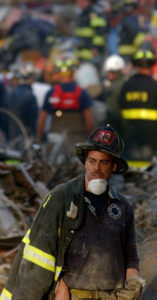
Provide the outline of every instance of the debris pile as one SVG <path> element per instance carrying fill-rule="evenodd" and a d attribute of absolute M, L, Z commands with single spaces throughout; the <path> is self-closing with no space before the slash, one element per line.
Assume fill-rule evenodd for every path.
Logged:
<path fill-rule="evenodd" d="M 137 242 L 140 242 L 147 238 L 156 232 L 157 232 L 157 179 L 156 166 L 156 162 L 153 162 L 151 166 L 146 170 L 135 170 L 131 169 L 125 174 L 124 179 L 124 184 L 122 192 L 129 200 L 132 204 L 134 208 L 135 220 L 136 228 Z"/>
<path fill-rule="evenodd" d="M 47 184 L 51 177 L 52 177 L 53 171 L 51 167 L 43 161 L 33 161 L 30 163 L 21 163 L 18 165 L 7 165 L 1 162 L 0 165 L 0 207 L 1 205 L 0 214 L 0 248 L 9 246 L 11 237 L 12 239 L 23 236 L 24 232 L 25 232 L 32 221 L 34 215 L 41 204 L 43 200 L 43 198 L 48 192 Z M 12 247 L 14 244 L 11 243 Z"/>

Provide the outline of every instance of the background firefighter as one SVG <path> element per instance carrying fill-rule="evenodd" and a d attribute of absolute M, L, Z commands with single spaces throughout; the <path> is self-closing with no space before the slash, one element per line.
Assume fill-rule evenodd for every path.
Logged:
<path fill-rule="evenodd" d="M 41 140 L 44 136 L 45 132 L 44 133 L 46 121 L 49 115 L 51 115 L 52 119 L 50 127 L 47 133 L 53 133 L 62 134 L 64 131 L 66 135 L 64 146 L 64 149 L 72 149 L 72 154 L 74 149 L 75 145 L 78 140 L 85 141 L 89 133 L 93 130 L 93 119 L 92 112 L 91 108 L 93 104 L 93 100 L 86 90 L 77 85 L 74 78 L 76 66 L 77 68 L 75 59 L 67 56 L 64 56 L 57 60 L 54 67 L 54 71 L 58 76 L 57 83 L 53 85 L 46 95 L 43 106 L 39 115 L 38 124 L 38 135 Z"/>
<path fill-rule="evenodd" d="M 139 50 L 133 57 L 132 62 L 135 69 L 135 74 L 128 79 L 124 84 L 121 91 L 120 100 L 120 104 L 124 127 L 124 139 L 126 147 L 126 154 L 125 156 L 130 166 L 139 167 L 149 166 L 151 160 L 155 154 L 157 149 L 156 146 L 156 141 L 154 138 L 157 134 L 157 83 L 152 77 L 152 67 L 155 63 L 155 57 L 153 53 L 149 50 Z"/>
<path fill-rule="evenodd" d="M 102 9 L 101 14 L 96 8 L 95 4 L 96 0 L 76 0 L 76 4 L 78 7 L 79 13 L 76 19 L 76 22 L 74 36 L 74 47 L 76 56 L 80 62 L 89 62 L 93 64 L 99 68 L 101 67 L 102 60 L 105 53 L 106 48 L 107 28 L 107 19 Z"/>

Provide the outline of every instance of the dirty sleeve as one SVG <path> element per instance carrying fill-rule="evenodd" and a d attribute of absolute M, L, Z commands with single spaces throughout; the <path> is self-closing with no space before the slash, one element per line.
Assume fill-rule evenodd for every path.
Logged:
<path fill-rule="evenodd" d="M 5 288 L 2 292 L 0 299 L 6 299 L 19 300 L 40 300 L 48 294 L 54 282 L 58 280 L 60 267 L 56 265 L 57 250 L 58 244 L 58 236 L 61 229 L 64 212 L 64 208 L 63 193 L 55 191 L 48 194 L 45 200 L 30 228 L 27 232 L 23 239 L 20 249 L 13 265 L 12 270 Z"/>
<path fill-rule="evenodd" d="M 135 223 L 134 216 L 134 212 L 132 206 L 129 206 L 130 210 L 129 212 L 130 216 L 128 219 L 127 227 L 126 242 L 126 254 L 125 254 L 127 259 L 126 260 L 126 268 L 134 268 L 138 270 L 139 270 L 139 259 L 137 251 L 136 238 Z"/>

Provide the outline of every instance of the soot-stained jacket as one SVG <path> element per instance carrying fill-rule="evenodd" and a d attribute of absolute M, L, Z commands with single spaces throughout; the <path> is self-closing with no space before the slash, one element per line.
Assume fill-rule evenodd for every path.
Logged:
<path fill-rule="evenodd" d="M 15 260 L 7 283 L 0 296 L 0 300 L 35 300 L 54 299 L 54 291 L 60 276 L 64 263 L 64 259 L 66 251 L 75 233 L 82 223 L 84 212 L 85 203 L 84 198 L 84 176 L 80 176 L 65 183 L 59 185 L 49 193 L 44 202 L 30 228 L 24 237 L 20 248 Z M 126 230 L 126 239 L 125 252 L 126 268 L 137 268 L 138 261 L 136 249 L 134 225 L 132 208 L 128 201 L 122 196 L 111 188 L 110 187 L 109 192 L 111 198 L 114 202 L 118 197 L 118 200 L 122 214 L 122 226 L 123 230 Z M 113 218 L 111 222 L 115 222 Z M 110 215 L 112 216 L 113 210 Z"/>

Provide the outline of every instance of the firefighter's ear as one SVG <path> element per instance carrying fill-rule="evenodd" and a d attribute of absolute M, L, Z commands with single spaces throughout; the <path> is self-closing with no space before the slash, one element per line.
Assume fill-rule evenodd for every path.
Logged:
<path fill-rule="evenodd" d="M 117 169 L 117 162 L 114 161 L 112 169 L 112 172 L 115 172 Z"/>

